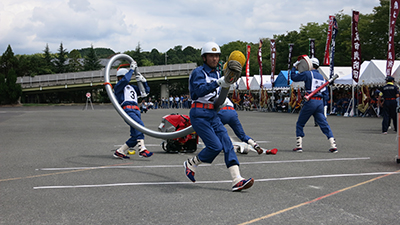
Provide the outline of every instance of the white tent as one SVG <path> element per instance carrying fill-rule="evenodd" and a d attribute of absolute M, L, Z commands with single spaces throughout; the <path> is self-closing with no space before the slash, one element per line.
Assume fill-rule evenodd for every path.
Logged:
<path fill-rule="evenodd" d="M 342 76 L 338 78 L 334 81 L 334 84 L 350 85 L 356 85 L 355 81 L 354 81 L 351 73 L 345 76 Z"/>
<path fill-rule="evenodd" d="M 241 90 L 247 90 L 246 77 L 247 76 L 242 76 L 237 82 L 239 85 L 238 89 Z M 249 77 L 249 86 L 251 82 L 253 78 L 254 77 Z"/>
<path fill-rule="evenodd" d="M 338 79 L 352 73 L 352 69 L 351 67 L 335 66 L 334 69 L 334 74 L 338 74 L 339 76 L 339 78 Z M 318 71 L 323 75 L 326 80 L 329 80 L 330 76 L 330 67 L 328 66 L 322 66 L 318 68 Z M 350 82 L 349 84 L 351 84 Z"/>
<path fill-rule="evenodd" d="M 250 84 L 250 90 L 260 90 L 261 75 L 254 75 L 252 80 Z M 262 76 L 263 82 L 263 87 L 266 88 L 272 88 L 271 79 L 271 75 L 264 75 Z"/>
<path fill-rule="evenodd" d="M 336 79 L 334 83 L 336 84 L 343 85 L 357 85 L 357 83 L 353 80 L 352 71 L 351 69 L 350 73 L 344 76 L 340 76 L 339 74 L 339 78 Z M 365 61 L 361 64 L 360 71 L 359 81 L 361 80 L 361 76 L 364 72 L 368 65 L 369 65 L 370 61 Z"/>
<path fill-rule="evenodd" d="M 383 84 L 385 83 L 386 75 L 386 66 L 387 60 L 371 60 L 365 68 L 366 69 L 362 72 L 360 71 L 361 76 L 360 76 L 358 85 L 359 84 L 360 85 L 367 84 L 365 85 L 374 84 Z M 399 60 L 396 60 L 392 69 L 392 75 L 399 70 L 400 62 Z M 400 76 L 398 75 L 396 74 L 396 76 Z"/>

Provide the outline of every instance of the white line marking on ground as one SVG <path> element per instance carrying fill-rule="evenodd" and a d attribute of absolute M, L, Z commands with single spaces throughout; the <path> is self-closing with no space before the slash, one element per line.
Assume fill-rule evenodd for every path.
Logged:
<path fill-rule="evenodd" d="M 33 190 L 46 189 L 59 189 L 82 188 L 110 187 L 123 186 L 138 186 L 161 185 L 173 185 L 194 184 L 191 182 L 146 182 L 144 183 L 123 183 L 105 184 L 83 185 L 78 185 L 56 186 L 42 186 L 34 187 Z M 321 175 L 296 177 L 269 178 L 267 179 L 255 179 L 255 182 L 278 181 L 287 180 L 311 179 L 324 178 L 348 177 L 361 176 L 371 176 L 375 175 L 396 174 L 400 174 L 400 172 L 392 173 L 394 172 L 375 172 L 373 173 L 369 173 L 347 174 L 343 174 Z M 222 180 L 220 181 L 196 181 L 196 184 L 208 184 L 227 183 L 231 183 L 231 180 Z"/>
<path fill-rule="evenodd" d="M 184 167 L 181 165 L 151 165 L 147 166 L 110 166 L 88 167 L 80 167 L 58 168 L 43 168 L 37 169 L 35 170 L 52 171 L 70 170 L 91 169 L 111 169 L 132 168 L 169 168 Z M 315 162 L 334 161 L 345 161 L 364 160 L 368 160 L 371 158 L 369 157 L 363 157 L 359 158 L 344 158 L 322 159 L 318 159 L 298 160 L 294 160 L 272 161 L 268 161 L 246 162 L 241 162 L 239 163 L 245 165 L 254 164 L 269 164 L 290 163 Z M 226 165 L 223 163 L 216 164 L 218 163 L 214 164 L 202 164 L 199 166 L 213 166 L 211 165 L 217 166 Z"/>

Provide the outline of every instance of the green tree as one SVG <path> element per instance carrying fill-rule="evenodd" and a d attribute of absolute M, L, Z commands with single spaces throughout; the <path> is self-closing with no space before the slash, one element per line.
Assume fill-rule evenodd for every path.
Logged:
<path fill-rule="evenodd" d="M 0 59 L 0 73 L 6 76 L 4 77 L 7 78 L 8 74 L 11 69 L 18 70 L 18 65 L 19 67 L 18 60 L 14 55 L 14 54 L 10 45 L 9 44 L 6 50 L 3 54 Z"/>
<path fill-rule="evenodd" d="M 58 53 L 56 57 L 55 64 L 57 74 L 58 73 L 64 73 L 68 72 L 68 65 L 66 64 L 67 56 L 68 54 L 67 49 L 64 48 L 62 43 L 61 42 L 59 49 L 58 48 Z"/>
<path fill-rule="evenodd" d="M 52 74 L 54 70 L 54 64 L 52 63 L 53 57 L 51 54 L 48 44 L 46 42 L 46 46 L 44 50 L 43 49 L 44 57 L 44 65 L 42 66 L 47 67 L 40 70 L 46 71 L 48 74 Z"/>
<path fill-rule="evenodd" d="M 93 47 L 93 45 L 92 44 L 89 52 L 85 58 L 84 61 L 84 69 L 85 71 L 89 71 L 98 70 L 102 68 L 100 61 Z"/>
<path fill-rule="evenodd" d="M 142 52 L 141 45 L 140 47 L 140 42 L 139 42 L 135 49 L 136 50 L 126 51 L 124 53 L 132 57 L 132 59 L 136 61 L 138 65 L 138 67 L 143 66 L 143 60 L 144 58 Z"/>
<path fill-rule="evenodd" d="M 185 58 L 185 62 L 183 63 L 198 63 L 196 64 L 201 65 L 201 60 L 200 53 L 201 55 L 201 50 L 196 49 L 191 46 L 187 46 L 184 50 L 183 48 L 183 55 Z"/>
<path fill-rule="evenodd" d="M 162 65 L 164 61 L 163 59 L 163 55 L 156 49 L 154 49 L 156 48 L 152 49 L 148 57 L 148 60 L 152 61 L 154 65 Z"/>
<path fill-rule="evenodd" d="M 82 63 L 81 65 L 80 59 L 82 58 L 80 52 L 78 50 L 74 49 L 69 54 L 69 68 L 71 72 L 77 72 L 82 70 L 83 68 Z"/>
<path fill-rule="evenodd" d="M 0 73 L 0 104 L 4 104 L 6 101 L 8 96 L 6 88 L 7 88 L 6 83 L 6 79 L 4 74 Z"/>
<path fill-rule="evenodd" d="M 12 104 L 17 103 L 18 100 L 22 94 L 22 90 L 21 85 L 16 83 L 17 79 L 17 75 L 15 70 L 13 68 L 9 70 L 6 81 L 6 94 L 8 97 L 5 102 L 6 104 L 10 103 Z"/>

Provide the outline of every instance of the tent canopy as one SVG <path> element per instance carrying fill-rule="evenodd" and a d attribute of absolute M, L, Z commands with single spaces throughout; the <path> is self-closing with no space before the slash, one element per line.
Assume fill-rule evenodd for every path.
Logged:
<path fill-rule="evenodd" d="M 239 87 L 237 88 L 242 91 L 243 90 L 247 90 L 246 77 L 247 76 L 242 76 L 242 77 L 238 79 L 237 83 Z M 251 82 L 253 78 L 254 77 L 249 77 L 249 86 Z"/>
<path fill-rule="evenodd" d="M 335 66 L 334 69 L 334 74 L 338 74 L 339 76 L 339 78 L 338 79 L 352 73 L 352 67 Z M 328 66 L 322 66 L 318 68 L 318 71 L 323 75 L 326 80 L 329 80 L 330 76 L 330 67 Z"/>
<path fill-rule="evenodd" d="M 287 84 L 288 76 L 289 71 L 285 70 L 281 70 L 281 71 L 278 75 L 278 76 L 275 80 L 275 84 L 274 82 L 275 87 L 289 87 L 292 82 L 293 82 L 290 78 L 290 83 L 289 85 Z M 298 71 L 295 72 L 298 73 Z"/>
<path fill-rule="evenodd" d="M 374 84 L 383 84 L 387 82 L 385 82 L 386 76 L 386 66 L 387 60 L 371 60 L 366 66 L 364 71 L 360 71 L 359 85 L 367 84 L 365 85 Z M 400 65 L 400 60 L 395 60 L 394 63 L 392 70 L 392 74 L 391 75 L 395 77 L 400 75 L 399 67 Z M 362 65 L 361 69 L 363 69 L 363 65 L 365 62 Z"/>
<path fill-rule="evenodd" d="M 274 82 L 275 87 L 287 87 L 291 86 L 287 84 L 288 78 L 288 73 L 287 69 L 285 72 L 285 70 L 281 70 Z M 292 80 L 290 80 L 290 85 L 292 82 Z"/>
<path fill-rule="evenodd" d="M 259 75 L 254 75 L 252 80 L 250 84 L 250 90 L 260 90 L 261 76 Z M 271 79 L 271 75 L 262 75 L 263 88 L 272 88 Z"/>

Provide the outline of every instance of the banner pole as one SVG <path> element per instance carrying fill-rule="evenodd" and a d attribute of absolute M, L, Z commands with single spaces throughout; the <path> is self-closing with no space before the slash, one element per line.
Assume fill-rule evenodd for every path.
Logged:
<path fill-rule="evenodd" d="M 398 106 L 396 110 L 397 110 L 397 141 L 398 153 L 396 157 L 396 162 L 399 163 L 400 163 L 400 134 L 399 130 L 400 118 L 400 106 Z"/>

